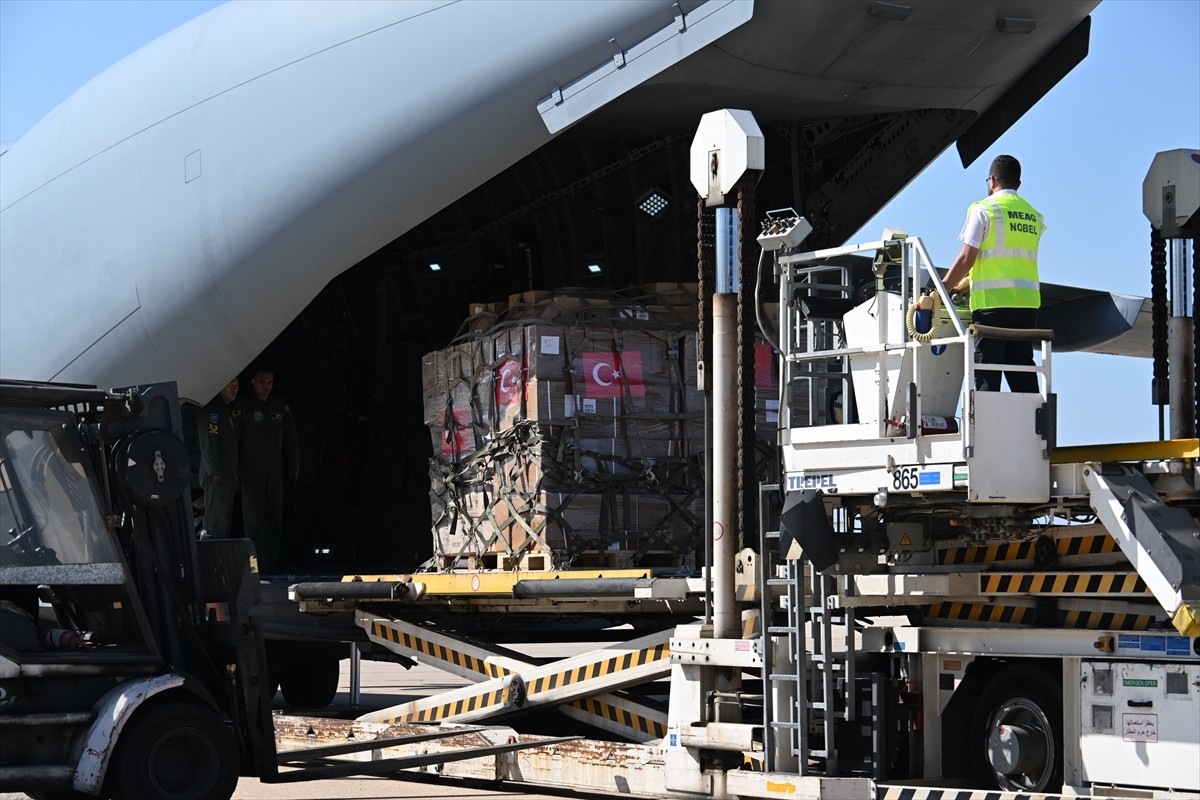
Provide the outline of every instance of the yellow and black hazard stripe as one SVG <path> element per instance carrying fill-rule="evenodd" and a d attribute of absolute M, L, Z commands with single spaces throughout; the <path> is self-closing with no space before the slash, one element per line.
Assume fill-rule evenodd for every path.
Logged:
<path fill-rule="evenodd" d="M 923 787 L 876 786 L 876 800 L 1068 800 L 1064 795 L 1054 794 L 1033 794 L 1021 792 L 1002 792 L 994 790 L 970 790 Z M 1087 800 L 1087 798 L 1072 796 L 1069 800 Z"/>
<path fill-rule="evenodd" d="M 755 756 L 748 753 L 743 753 L 743 762 L 742 769 L 744 770 L 761 772 L 765 770 L 765 759 L 761 756 Z"/>
<path fill-rule="evenodd" d="M 410 650 L 430 657 L 491 678 L 501 677 L 510 674 L 510 670 L 470 654 L 461 652 L 426 639 L 393 628 L 377 622 L 372 622 L 372 634 L 376 637 L 399 645 Z"/>
<path fill-rule="evenodd" d="M 653 647 L 627 653 L 582 666 L 533 679 L 527 684 L 527 692 L 529 696 L 616 673 L 669 658 L 669 644 L 664 643 Z"/>
<path fill-rule="evenodd" d="M 933 604 L 925 609 L 925 616 L 936 619 L 1030 626 L 1096 630 L 1142 631 L 1148 629 L 1155 619 L 1154 614 L 1138 614 L 1118 612 L 1051 610 L 1052 617 L 1046 619 L 1033 607 L 991 604 L 950 602 Z"/>
<path fill-rule="evenodd" d="M 1061 627 L 1079 629 L 1102 630 L 1117 630 L 1140 631 L 1148 629 L 1156 617 L 1151 614 L 1116 613 L 1093 611 L 1072 611 L 1058 612 L 1061 619 Z"/>
<path fill-rule="evenodd" d="M 983 594 L 1084 594 L 1125 595 L 1150 593 L 1146 584 L 1136 573 L 1031 573 L 1009 574 L 982 574 L 979 578 L 979 591 Z"/>
<path fill-rule="evenodd" d="M 1121 549 L 1116 539 L 1106 533 L 1092 535 L 1061 538 L 1057 540 L 1057 551 L 1060 557 L 1064 557 L 1108 554 L 1117 552 Z"/>
<path fill-rule="evenodd" d="M 436 722 L 479 710 L 508 704 L 510 696 L 509 687 L 504 687 L 411 712 L 386 720 L 390 723 L 403 722 Z"/>
<path fill-rule="evenodd" d="M 937 619 L 964 621 L 985 622 L 998 624 L 1033 625 L 1035 610 L 1031 607 L 996 605 L 977 603 L 950 602 L 933 604 L 926 609 L 925 616 Z"/>
<path fill-rule="evenodd" d="M 570 702 L 570 706 L 574 707 L 593 715 L 642 733 L 653 738 L 661 738 L 666 735 L 667 729 L 665 722 L 648 717 L 611 704 L 602 702 L 592 698 L 584 698 Z"/>
<path fill-rule="evenodd" d="M 1034 559 L 1035 540 L 986 546 L 973 546 L 948 548 L 938 552 L 938 564 L 943 565 L 959 565 L 1020 560 L 1030 560 Z"/>
<path fill-rule="evenodd" d="M 943 565 L 962 565 L 1011 561 L 1033 560 L 1039 539 L 1033 539 L 1024 541 L 982 546 L 953 547 L 938 551 L 938 564 Z M 1058 538 L 1055 542 L 1055 550 L 1060 558 L 1093 555 L 1104 555 L 1118 552 L 1120 548 L 1116 540 L 1106 533 Z"/>

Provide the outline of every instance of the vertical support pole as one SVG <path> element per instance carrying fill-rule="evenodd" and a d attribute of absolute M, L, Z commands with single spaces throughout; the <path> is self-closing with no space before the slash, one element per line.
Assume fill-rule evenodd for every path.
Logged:
<path fill-rule="evenodd" d="M 713 453 L 713 526 L 712 530 L 713 558 L 712 580 L 713 584 L 714 637 L 720 639 L 740 637 L 740 618 L 734 601 L 734 576 L 738 537 L 736 528 L 738 515 L 737 496 L 738 461 L 737 442 L 737 384 L 735 367 L 737 355 L 737 296 L 728 292 L 715 294 L 713 298 Z"/>
<path fill-rule="evenodd" d="M 698 389 L 704 397 L 704 445 L 703 454 L 704 476 L 704 531 L 709 533 L 703 537 L 704 544 L 702 565 L 705 577 L 704 622 L 711 625 L 713 608 L 712 585 L 712 545 L 711 532 L 713 528 L 713 422 L 714 408 L 710 373 L 712 362 L 712 297 L 714 292 L 716 271 L 715 240 L 715 214 L 700 197 L 697 202 L 697 302 L 698 329 L 697 334 L 697 371 Z"/>
<path fill-rule="evenodd" d="M 357 642 L 353 642 L 349 645 L 351 649 L 349 671 L 350 684 L 349 695 L 349 704 L 352 709 L 356 709 L 360 706 L 361 698 L 361 654 Z"/>
<path fill-rule="evenodd" d="M 1194 357 L 1194 343 L 1195 309 L 1190 307 L 1188 250 L 1186 240 L 1174 239 L 1170 241 L 1170 275 L 1171 315 L 1167 322 L 1169 372 L 1170 434 L 1172 439 L 1190 439 L 1196 436 L 1194 412 L 1196 397 L 1196 379 Z"/>

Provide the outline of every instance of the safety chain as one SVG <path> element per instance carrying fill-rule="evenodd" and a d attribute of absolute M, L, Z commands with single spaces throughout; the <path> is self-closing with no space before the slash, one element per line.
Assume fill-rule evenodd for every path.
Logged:
<path fill-rule="evenodd" d="M 737 202 L 738 220 L 738 298 L 737 302 L 738 408 L 737 448 L 738 456 L 738 530 L 742 533 L 757 530 L 756 505 L 752 500 L 757 494 L 758 479 L 755 452 L 755 371 L 754 354 L 756 322 L 754 317 L 756 281 L 752 268 L 747 268 L 748 242 L 757 242 L 753 234 L 754 190 L 759 174 L 749 173 L 739 181 Z"/>
<path fill-rule="evenodd" d="M 1151 227 L 1151 259 L 1152 348 L 1153 404 L 1160 406 L 1169 405 L 1169 397 L 1168 329 L 1167 264 L 1166 241 L 1157 230 Z"/>
<path fill-rule="evenodd" d="M 697 279 L 698 319 L 697 355 L 707 370 L 711 370 L 711 301 L 716 279 L 715 228 L 715 210 L 706 207 L 704 199 L 697 199 L 697 253 L 698 275 Z M 706 374 L 706 381 L 710 379 Z"/>

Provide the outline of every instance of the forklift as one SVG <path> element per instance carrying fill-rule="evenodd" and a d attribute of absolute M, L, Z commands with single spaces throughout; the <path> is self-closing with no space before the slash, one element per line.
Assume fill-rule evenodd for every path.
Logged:
<path fill-rule="evenodd" d="M 228 798 L 241 775 L 269 776 L 277 766 L 261 631 L 249 612 L 260 599 L 252 543 L 243 539 L 195 541 L 189 497 L 190 460 L 180 437 L 179 401 L 172 383 L 105 392 L 91 387 L 0 381 L 0 791 L 24 791 L 35 797 Z"/>
<path fill-rule="evenodd" d="M 400 726 L 375 739 L 279 752 L 270 704 L 274 689 L 264 652 L 263 618 L 272 612 L 263 602 L 254 546 L 248 539 L 196 540 L 190 502 L 190 459 L 181 437 L 180 403 L 174 382 L 107 391 L 87 386 L 0 380 L 0 791 L 22 791 L 39 800 L 98 797 L 144 800 L 229 800 L 241 775 L 280 784 L 359 775 L 384 775 L 408 768 L 496 755 L 572 741 L 579 736 L 525 740 L 510 731 L 499 744 L 486 739 L 453 752 L 387 757 L 375 753 L 353 764 L 338 760 L 343 756 L 479 732 L 477 725 Z"/>

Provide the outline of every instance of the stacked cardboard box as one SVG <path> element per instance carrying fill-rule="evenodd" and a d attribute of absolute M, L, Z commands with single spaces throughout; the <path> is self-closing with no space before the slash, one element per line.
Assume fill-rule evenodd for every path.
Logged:
<path fill-rule="evenodd" d="M 549 569 L 592 566 L 695 567 L 703 523 L 703 396 L 697 389 L 696 286 L 687 284 L 656 284 L 614 293 L 568 290 L 514 294 L 506 302 L 472 304 L 471 313 L 452 346 L 425 356 L 423 374 L 425 421 L 432 436 L 431 487 L 435 560 L 439 569 Z M 778 362 L 769 344 L 755 345 L 755 423 L 762 465 L 770 465 L 779 421 Z M 807 415 L 807 380 L 791 392 L 794 413 Z"/>
<path fill-rule="evenodd" d="M 423 372 L 425 421 L 432 434 L 431 486 L 435 558 L 440 569 L 550 569 L 574 566 L 625 566 L 692 567 L 702 519 L 703 401 L 695 386 L 695 287 L 671 284 L 637 288 L 619 294 L 568 291 L 515 295 L 503 306 L 479 304 L 454 345 L 426 356 Z"/>

